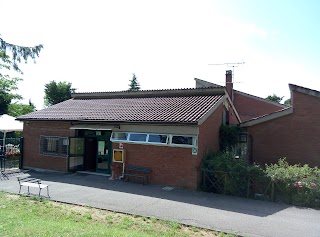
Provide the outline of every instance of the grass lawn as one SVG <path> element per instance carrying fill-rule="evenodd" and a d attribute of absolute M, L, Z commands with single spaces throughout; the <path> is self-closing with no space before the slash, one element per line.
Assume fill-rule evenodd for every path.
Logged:
<path fill-rule="evenodd" d="M 21 196 L 0 192 L 0 236 L 33 236 L 86 236 L 90 237 L 95 236 L 186 236 L 219 236 L 224 237 L 233 235 L 218 232 L 199 228 L 182 225 L 174 222 L 157 220 L 159 219 L 124 214 L 103 210 L 87 207 L 59 203 L 48 200 Z"/>

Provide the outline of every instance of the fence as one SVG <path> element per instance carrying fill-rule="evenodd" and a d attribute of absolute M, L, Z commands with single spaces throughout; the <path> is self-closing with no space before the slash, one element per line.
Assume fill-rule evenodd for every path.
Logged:
<path fill-rule="evenodd" d="M 203 172 L 203 178 L 202 187 L 205 191 L 228 195 L 238 196 L 243 197 L 269 201 L 282 202 L 302 206 L 313 207 L 320 208 L 320 189 L 317 187 L 305 187 L 294 185 L 288 185 L 288 183 L 280 182 L 271 179 L 271 178 L 264 175 L 244 175 L 240 173 L 217 171 L 212 171 L 204 169 Z"/>
<path fill-rule="evenodd" d="M 4 144 L 3 139 L 0 139 L 0 169 L 2 170 L 15 168 L 19 168 L 21 167 L 20 162 L 21 164 L 21 149 L 22 147 L 21 138 L 6 138 Z"/>

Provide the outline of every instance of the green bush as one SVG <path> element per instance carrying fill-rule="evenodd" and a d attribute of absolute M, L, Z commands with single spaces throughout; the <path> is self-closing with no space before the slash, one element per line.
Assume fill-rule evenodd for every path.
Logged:
<path fill-rule="evenodd" d="M 259 194 L 264 199 L 280 201 L 295 205 L 320 208 L 320 170 L 316 167 L 312 168 L 307 165 L 289 165 L 285 158 L 279 159 L 278 163 L 274 164 L 266 165 L 264 170 L 257 165 L 249 164 L 246 160 L 240 159 L 235 159 L 233 153 L 228 151 L 223 152 L 206 154 L 202 162 L 202 170 L 204 173 L 203 189 L 206 191 L 244 197 L 255 197 L 255 194 Z"/>
<path fill-rule="evenodd" d="M 291 204 L 312 207 L 320 207 L 320 170 L 316 167 L 312 168 L 307 165 L 302 166 L 299 164 L 289 165 L 285 158 L 281 158 L 276 164 L 266 165 L 265 172 L 266 176 L 271 178 L 271 180 L 275 182 L 276 186 L 274 187 L 276 188 L 275 193 L 278 200 L 281 200 Z"/>
<path fill-rule="evenodd" d="M 221 151 L 225 151 L 231 148 L 238 143 L 239 135 L 242 130 L 241 128 L 237 126 L 221 125 L 219 131 L 219 139 L 220 149 Z"/>
<path fill-rule="evenodd" d="M 249 164 L 246 160 L 240 159 L 235 159 L 233 153 L 228 151 L 223 152 L 213 153 L 206 154 L 203 160 L 202 164 L 202 168 L 203 172 L 206 172 L 206 177 L 208 178 L 208 182 L 203 182 L 203 188 L 207 191 L 212 191 L 218 193 L 228 194 L 230 195 L 247 197 L 252 194 L 251 189 L 253 176 L 263 176 L 263 170 L 258 166 Z"/>

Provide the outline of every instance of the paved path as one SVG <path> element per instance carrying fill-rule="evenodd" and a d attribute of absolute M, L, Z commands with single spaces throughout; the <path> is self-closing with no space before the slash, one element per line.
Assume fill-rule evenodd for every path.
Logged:
<path fill-rule="evenodd" d="M 42 179 L 44 183 L 50 184 L 50 194 L 52 200 L 89 206 L 126 213 L 148 216 L 153 216 L 160 219 L 171 220 L 185 224 L 233 233 L 245 236 L 280 236 L 293 237 L 297 236 L 320 237 L 320 210 L 316 210 L 307 208 L 299 208 L 287 205 L 261 201 L 180 189 L 174 189 L 171 191 L 162 190 L 163 186 L 151 185 L 144 185 L 133 183 L 118 181 L 109 181 L 108 177 L 95 175 L 75 173 L 76 174 L 49 172 L 37 172 L 33 171 L 28 173 L 33 177 Z M 0 190 L 15 193 L 19 191 L 19 185 L 15 177 L 10 177 L 10 180 L 0 180 Z"/>

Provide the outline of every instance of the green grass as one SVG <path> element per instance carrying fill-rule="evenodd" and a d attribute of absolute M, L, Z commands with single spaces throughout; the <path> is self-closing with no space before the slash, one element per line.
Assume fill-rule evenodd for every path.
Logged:
<path fill-rule="evenodd" d="M 0 236 L 30 236 L 34 237 L 39 236 L 80 236 L 82 237 L 89 236 L 145 236 L 234 236 L 231 235 L 199 228 L 186 226 L 175 222 L 166 221 L 162 221 L 155 218 L 143 217 L 135 215 L 129 215 L 87 207 L 59 203 L 47 200 L 14 195 L 0 192 Z"/>

